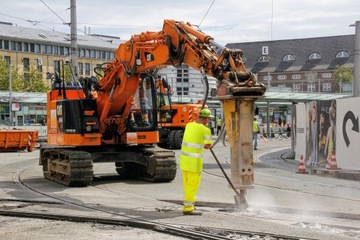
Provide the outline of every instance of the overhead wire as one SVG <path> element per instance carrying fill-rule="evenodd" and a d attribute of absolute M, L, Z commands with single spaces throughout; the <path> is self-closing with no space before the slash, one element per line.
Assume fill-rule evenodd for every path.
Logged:
<path fill-rule="evenodd" d="M 40 0 L 50 11 L 54 13 L 54 15 L 58 17 L 63 23 L 65 25 L 70 25 L 70 23 L 68 23 L 64 20 L 54 11 L 42 0 Z"/>
<path fill-rule="evenodd" d="M 213 0 L 213 1 L 205 14 L 198 26 L 200 27 L 203 21 L 209 12 L 215 1 L 216 0 Z"/>

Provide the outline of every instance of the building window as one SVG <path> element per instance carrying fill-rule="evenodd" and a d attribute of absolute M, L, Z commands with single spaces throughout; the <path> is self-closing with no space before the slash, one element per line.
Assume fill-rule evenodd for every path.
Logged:
<path fill-rule="evenodd" d="M 0 40 L 0 49 L 3 49 L 3 43 L 2 45 L 3 41 L 4 40 Z"/>
<path fill-rule="evenodd" d="M 64 56 L 69 56 L 69 49 L 70 48 L 66 47 L 64 49 Z"/>
<path fill-rule="evenodd" d="M 4 40 L 4 48 L 5 50 L 9 50 L 9 41 L 8 40 Z"/>
<path fill-rule="evenodd" d="M 182 78 L 180 77 L 181 78 L 176 78 L 176 82 L 182 82 Z"/>
<path fill-rule="evenodd" d="M 41 48 L 41 53 L 45 54 L 46 52 L 46 45 L 43 45 L 42 43 Z"/>
<path fill-rule="evenodd" d="M 39 58 L 37 59 L 36 60 L 36 68 L 38 72 L 42 72 L 42 60 L 43 59 Z"/>
<path fill-rule="evenodd" d="M 188 87 L 184 87 L 183 90 L 183 95 L 188 95 L 189 91 L 189 88 Z"/>
<path fill-rule="evenodd" d="M 21 59 L 23 60 L 23 66 L 24 72 L 31 70 L 30 69 L 30 63 L 29 58 L 25 58 Z"/>
<path fill-rule="evenodd" d="M 90 63 L 85 63 L 85 75 L 90 75 Z"/>
<path fill-rule="evenodd" d="M 105 51 L 101 51 L 101 59 L 105 59 L 106 55 L 105 57 Z"/>
<path fill-rule="evenodd" d="M 35 44 L 35 53 L 40 53 L 40 45 L 39 44 Z"/>
<path fill-rule="evenodd" d="M 344 51 L 341 51 L 336 54 L 336 58 L 349 58 L 349 56 L 350 56 L 348 52 L 343 50 Z"/>
<path fill-rule="evenodd" d="M 288 62 L 295 61 L 295 56 L 290 54 L 287 55 L 286 54 L 283 58 L 283 61 Z"/>
<path fill-rule="evenodd" d="M 96 58 L 96 51 L 94 50 L 90 50 L 91 58 Z"/>
<path fill-rule="evenodd" d="M 12 41 L 10 41 L 10 50 L 15 51 L 16 49 L 16 42 Z"/>
<path fill-rule="evenodd" d="M 322 58 L 320 54 L 321 53 L 315 52 L 310 54 L 308 59 L 310 60 L 321 59 Z"/>
<path fill-rule="evenodd" d="M 90 51 L 91 50 L 87 49 L 85 51 L 85 56 L 86 58 L 90 58 Z"/>
<path fill-rule="evenodd" d="M 59 53 L 59 47 L 58 46 L 54 46 L 54 55 L 58 55 Z"/>
<path fill-rule="evenodd" d="M 47 45 L 46 48 L 46 53 L 49 54 L 53 54 L 53 46 L 51 45 Z"/>
<path fill-rule="evenodd" d="M 189 82 L 189 79 L 188 78 L 184 78 L 183 81 L 184 82 Z"/>
<path fill-rule="evenodd" d="M 19 51 L 23 51 L 22 44 L 22 42 L 16 42 L 16 50 Z"/>
<path fill-rule="evenodd" d="M 262 55 L 264 56 L 259 57 L 257 61 L 260 62 L 269 62 L 270 60 L 269 56 L 268 56 Z"/>
<path fill-rule="evenodd" d="M 4 56 L 4 61 L 8 64 L 6 65 L 10 65 L 11 64 L 11 60 L 10 56 Z"/>
<path fill-rule="evenodd" d="M 315 92 L 316 90 L 316 85 L 313 83 L 309 84 L 307 84 L 307 92 Z"/>
<path fill-rule="evenodd" d="M 25 52 L 29 52 L 29 43 L 23 43 L 24 51 Z"/>
<path fill-rule="evenodd" d="M 60 61 L 56 60 L 54 60 L 54 72 L 60 72 Z"/>
<path fill-rule="evenodd" d="M 78 63 L 78 67 L 79 75 L 83 75 L 83 63 Z"/>
<path fill-rule="evenodd" d="M 177 87 L 176 90 L 177 91 L 177 95 L 183 95 L 182 92 L 182 88 L 181 87 Z"/>
<path fill-rule="evenodd" d="M 35 44 L 31 43 L 30 44 L 30 52 L 34 53 L 35 51 Z"/>
<path fill-rule="evenodd" d="M 302 92 L 302 84 L 296 83 L 297 84 L 293 84 L 293 92 Z"/>
<path fill-rule="evenodd" d="M 331 83 L 323 83 L 322 86 L 323 84 L 322 88 L 323 92 L 331 92 Z"/>

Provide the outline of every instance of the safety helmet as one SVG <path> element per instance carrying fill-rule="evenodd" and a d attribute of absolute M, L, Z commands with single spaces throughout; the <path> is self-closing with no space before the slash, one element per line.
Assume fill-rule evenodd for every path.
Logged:
<path fill-rule="evenodd" d="M 215 116 L 211 115 L 211 111 L 208 109 L 201 109 L 199 113 L 199 116 L 205 118 L 212 118 Z"/>

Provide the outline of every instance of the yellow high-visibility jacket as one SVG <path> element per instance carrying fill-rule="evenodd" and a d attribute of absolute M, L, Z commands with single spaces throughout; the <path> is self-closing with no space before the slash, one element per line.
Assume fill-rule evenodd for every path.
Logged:
<path fill-rule="evenodd" d="M 253 133 L 258 133 L 259 131 L 259 123 L 257 121 L 253 121 Z"/>
<path fill-rule="evenodd" d="M 201 124 L 194 122 L 189 122 L 186 126 L 182 143 L 180 158 L 180 169 L 183 170 L 193 172 L 201 172 L 203 168 L 203 158 L 204 144 L 212 144 L 211 134 L 211 130 L 207 127 Z"/>

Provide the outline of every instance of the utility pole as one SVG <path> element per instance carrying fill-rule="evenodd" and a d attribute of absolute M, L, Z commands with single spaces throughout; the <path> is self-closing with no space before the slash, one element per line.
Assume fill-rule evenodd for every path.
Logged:
<path fill-rule="evenodd" d="M 70 0 L 71 21 L 70 25 L 71 31 L 71 65 L 72 71 L 75 75 L 76 77 L 78 74 L 78 68 L 77 49 L 77 25 L 76 6 L 76 0 Z M 75 81 L 75 79 L 71 79 L 74 81 Z"/>
<path fill-rule="evenodd" d="M 9 93 L 9 129 L 11 125 L 12 127 L 13 122 L 12 111 L 12 71 L 10 61 L 9 64 Z"/>
<path fill-rule="evenodd" d="M 356 30 L 355 31 L 355 39 L 354 58 L 354 71 L 353 90 L 353 97 L 359 97 L 360 95 L 360 21 L 356 21 L 355 26 Z"/>

